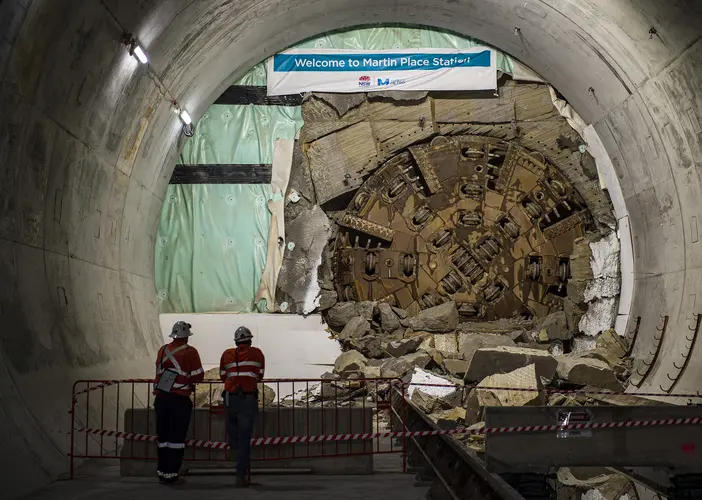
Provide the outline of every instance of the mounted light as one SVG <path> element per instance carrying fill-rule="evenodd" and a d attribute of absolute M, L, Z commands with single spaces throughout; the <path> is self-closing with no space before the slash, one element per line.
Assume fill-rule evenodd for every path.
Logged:
<path fill-rule="evenodd" d="M 135 45 L 133 51 L 133 53 L 142 64 L 146 64 L 148 62 L 148 58 L 143 50 L 139 45 Z"/>
<path fill-rule="evenodd" d="M 126 33 L 123 37 L 122 43 L 128 47 L 129 54 L 136 57 L 142 64 L 146 64 L 148 61 L 146 54 L 131 33 Z"/>
<path fill-rule="evenodd" d="M 180 117 L 184 124 L 189 126 L 192 122 L 192 120 L 190 116 L 187 111 L 183 109 L 183 110 L 180 111 Z"/>

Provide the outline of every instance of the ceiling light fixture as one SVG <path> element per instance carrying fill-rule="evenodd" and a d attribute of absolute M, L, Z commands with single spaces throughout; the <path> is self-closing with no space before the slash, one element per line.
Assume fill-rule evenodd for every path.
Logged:
<path fill-rule="evenodd" d="M 138 59 L 142 64 L 146 64 L 148 61 L 148 59 L 145 53 L 142 48 L 138 45 L 136 45 L 133 50 L 133 53 Z"/>
<path fill-rule="evenodd" d="M 128 47 L 129 53 L 132 56 L 136 57 L 142 64 L 146 64 L 148 62 L 148 58 L 143 48 L 139 45 L 137 41 L 132 34 L 128 33 L 124 35 L 122 43 Z"/>
<path fill-rule="evenodd" d="M 182 109 L 181 110 L 179 114 L 179 115 L 181 119 L 185 125 L 189 125 L 192 124 L 192 120 L 189 114 L 186 110 Z"/>

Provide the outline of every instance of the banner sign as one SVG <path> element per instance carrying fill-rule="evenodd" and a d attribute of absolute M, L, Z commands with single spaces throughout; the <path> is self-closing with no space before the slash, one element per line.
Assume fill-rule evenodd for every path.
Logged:
<path fill-rule="evenodd" d="M 267 94 L 271 96 L 315 91 L 319 92 L 346 93 L 393 90 L 427 91 L 432 90 L 454 91 L 461 90 L 488 90 L 497 88 L 496 53 L 487 47 L 475 47 L 470 49 L 401 49 L 378 51 L 327 49 L 292 49 L 275 55 L 268 60 Z"/>

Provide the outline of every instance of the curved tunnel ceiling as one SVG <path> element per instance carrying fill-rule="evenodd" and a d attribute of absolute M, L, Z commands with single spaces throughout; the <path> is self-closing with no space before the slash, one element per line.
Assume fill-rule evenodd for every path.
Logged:
<path fill-rule="evenodd" d="M 197 120 L 229 82 L 266 57 L 302 39 L 334 29 L 369 23 L 402 22 L 445 28 L 483 40 L 522 60 L 555 86 L 601 137 L 619 178 L 631 219 L 636 277 L 630 324 L 640 323 L 635 355 L 644 360 L 657 346 L 657 328 L 668 318 L 658 357 L 641 387 L 660 390 L 685 349 L 693 314 L 702 308 L 702 253 L 699 239 L 702 148 L 702 4 L 693 0 L 427 0 L 420 4 L 405 0 L 197 0 L 167 0 L 92 2 L 61 0 L 5 0 L 0 3 L 0 73 L 4 78 L 0 100 L 0 184 L 4 189 L 1 208 L 2 338 L 0 437 L 5 448 L 0 460 L 5 493 L 11 498 L 39 486 L 65 470 L 66 417 L 71 381 L 83 377 L 128 377 L 150 375 L 150 352 L 160 341 L 153 282 L 154 239 L 163 195 L 184 137 L 169 100 L 176 99 Z M 119 43 L 124 31 L 134 32 L 150 56 L 150 67 L 140 66 Z M 700 343 L 675 390 L 696 390 L 702 374 Z"/>

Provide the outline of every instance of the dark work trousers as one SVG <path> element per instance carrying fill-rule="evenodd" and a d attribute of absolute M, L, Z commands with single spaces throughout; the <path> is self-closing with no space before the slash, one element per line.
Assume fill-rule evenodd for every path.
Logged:
<path fill-rule="evenodd" d="M 227 428 L 230 447 L 236 450 L 236 472 L 238 476 L 246 476 L 249 467 L 251 452 L 251 440 L 258 411 L 258 397 L 253 394 L 246 394 L 228 393 L 227 420 Z"/>
<path fill-rule="evenodd" d="M 163 479 L 170 479 L 177 478 L 183 459 L 185 448 L 185 440 L 190 422 L 193 405 L 189 397 L 163 392 L 159 392 L 154 401 L 158 441 L 158 463 L 157 467 L 158 475 Z"/>

